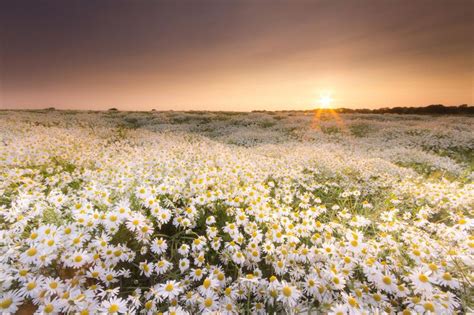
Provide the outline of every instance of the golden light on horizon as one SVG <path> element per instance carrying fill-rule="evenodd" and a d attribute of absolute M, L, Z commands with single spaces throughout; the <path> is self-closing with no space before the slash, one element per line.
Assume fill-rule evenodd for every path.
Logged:
<path fill-rule="evenodd" d="M 328 94 L 324 95 L 321 95 L 319 101 L 319 108 L 325 109 L 329 109 L 333 107 L 332 106 L 333 98 Z"/>

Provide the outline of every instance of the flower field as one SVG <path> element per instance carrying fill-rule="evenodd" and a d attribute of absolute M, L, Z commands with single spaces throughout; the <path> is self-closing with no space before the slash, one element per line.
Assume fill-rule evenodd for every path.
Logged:
<path fill-rule="evenodd" d="M 214 112 L 141 112 L 0 111 L 0 313 L 83 314 L 112 313 L 217 314 L 448 314 L 474 312 L 474 238 L 473 234 L 474 178 L 474 118 L 359 114 L 335 115 L 328 112 L 264 112 L 242 113 Z"/>

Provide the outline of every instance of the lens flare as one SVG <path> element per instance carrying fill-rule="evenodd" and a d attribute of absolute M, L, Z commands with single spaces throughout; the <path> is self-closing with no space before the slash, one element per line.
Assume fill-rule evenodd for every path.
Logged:
<path fill-rule="evenodd" d="M 329 95 L 322 95 L 319 100 L 320 109 L 321 108 L 328 109 L 328 108 L 332 108 L 332 102 L 333 100 L 331 96 Z"/>

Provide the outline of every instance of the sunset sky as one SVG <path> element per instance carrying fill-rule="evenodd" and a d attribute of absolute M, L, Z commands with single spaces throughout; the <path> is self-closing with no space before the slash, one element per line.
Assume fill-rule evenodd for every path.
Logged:
<path fill-rule="evenodd" d="M 0 2 L 0 108 L 33 108 L 106 109 L 113 107 L 125 110 L 190 110 L 254 110 L 307 109 L 317 107 L 321 95 L 331 95 L 334 107 L 367 108 L 437 104 L 456 105 L 473 102 L 474 54 L 474 1 L 439 0 L 279 1 L 239 1 L 227 0 L 205 1 L 83 0 L 32 1 L 4 0 Z"/>

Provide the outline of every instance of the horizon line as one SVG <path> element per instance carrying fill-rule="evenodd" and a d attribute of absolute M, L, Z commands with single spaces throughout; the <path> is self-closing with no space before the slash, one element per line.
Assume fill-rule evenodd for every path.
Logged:
<path fill-rule="evenodd" d="M 198 109 L 180 109 L 176 110 L 172 109 L 161 109 L 153 108 L 146 110 L 137 110 L 121 109 L 117 107 L 113 107 L 106 109 L 90 109 L 58 108 L 54 106 L 39 108 L 0 108 L 0 111 L 67 111 L 90 112 L 108 112 L 112 111 L 123 112 L 238 112 L 242 113 L 261 112 L 302 112 L 318 110 L 329 111 L 347 110 L 352 111 L 363 111 L 392 110 L 397 108 L 407 109 L 426 108 L 432 106 L 442 106 L 448 108 L 457 108 L 463 106 L 470 108 L 470 107 L 474 107 L 474 104 L 464 103 L 456 105 L 446 105 L 439 103 L 437 104 L 433 104 L 413 106 L 398 106 L 369 108 L 365 107 L 354 108 L 348 107 L 336 107 L 330 108 L 316 107 L 308 109 L 283 109 L 273 110 L 265 109 L 243 110 L 220 110 Z"/>

